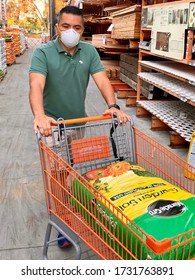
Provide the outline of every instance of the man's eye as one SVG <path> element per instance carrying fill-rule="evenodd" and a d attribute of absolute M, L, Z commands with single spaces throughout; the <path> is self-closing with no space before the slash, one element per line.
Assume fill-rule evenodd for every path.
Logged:
<path fill-rule="evenodd" d="M 74 29 L 77 30 L 75 31 L 81 32 L 82 29 L 79 27 Z"/>
<path fill-rule="evenodd" d="M 68 29 L 68 26 L 62 26 L 62 29 Z"/>

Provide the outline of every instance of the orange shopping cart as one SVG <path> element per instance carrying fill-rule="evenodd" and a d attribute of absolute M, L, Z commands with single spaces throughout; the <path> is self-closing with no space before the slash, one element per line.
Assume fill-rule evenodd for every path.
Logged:
<path fill-rule="evenodd" d="M 43 252 L 44 259 L 48 259 L 48 249 L 52 242 L 50 238 L 53 227 L 72 242 L 75 249 L 75 259 L 81 259 L 80 241 L 82 241 L 102 259 L 111 260 L 144 260 L 148 259 L 169 260 L 195 259 L 195 182 L 191 176 L 185 176 L 186 172 L 194 175 L 194 168 L 167 148 L 139 130 L 130 122 L 121 126 L 116 118 L 108 116 L 95 116 L 81 119 L 65 120 L 59 120 L 58 126 L 54 127 L 50 143 L 48 138 L 42 138 L 39 134 L 38 139 L 48 215 L 49 219 L 46 231 Z"/>

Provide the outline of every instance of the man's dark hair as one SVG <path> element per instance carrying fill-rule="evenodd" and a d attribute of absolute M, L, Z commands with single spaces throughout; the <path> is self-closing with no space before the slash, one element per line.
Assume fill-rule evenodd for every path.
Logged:
<path fill-rule="evenodd" d="M 73 6 L 67 6 L 63 8 L 62 8 L 59 13 L 58 16 L 57 22 L 59 23 L 60 20 L 62 16 L 62 14 L 66 13 L 69 14 L 77 15 L 82 17 L 83 21 L 83 25 L 84 25 L 84 21 L 83 14 L 82 10 L 77 7 Z"/>

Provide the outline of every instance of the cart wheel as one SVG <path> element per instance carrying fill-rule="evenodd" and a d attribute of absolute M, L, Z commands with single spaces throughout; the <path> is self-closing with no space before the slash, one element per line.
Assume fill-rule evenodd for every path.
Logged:
<path fill-rule="evenodd" d="M 59 232 L 57 235 L 57 239 L 58 245 L 60 248 L 64 248 L 68 247 L 72 245 L 72 243 Z"/>

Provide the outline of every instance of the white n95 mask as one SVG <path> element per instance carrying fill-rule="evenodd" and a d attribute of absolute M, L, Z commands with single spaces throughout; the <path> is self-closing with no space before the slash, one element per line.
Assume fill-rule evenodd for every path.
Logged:
<path fill-rule="evenodd" d="M 73 29 L 72 28 L 65 31 L 62 31 L 61 34 L 61 40 L 63 44 L 69 48 L 73 48 L 74 47 L 79 43 L 80 39 L 80 34 Z"/>

